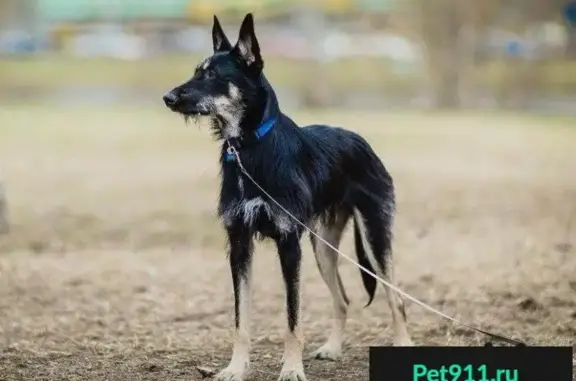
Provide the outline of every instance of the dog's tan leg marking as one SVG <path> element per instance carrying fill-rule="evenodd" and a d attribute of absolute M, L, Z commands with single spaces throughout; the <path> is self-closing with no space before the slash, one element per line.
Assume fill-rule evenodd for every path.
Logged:
<path fill-rule="evenodd" d="M 398 293 L 385 286 L 386 293 L 389 306 L 392 314 L 394 335 L 393 342 L 394 346 L 414 346 L 407 329 L 406 322 L 406 316 L 403 301 Z M 363 245 L 370 263 L 376 274 L 381 278 L 394 285 L 394 266 L 392 258 L 392 251 L 385 256 L 385 265 L 386 273 L 383 272 L 373 252 L 372 247 L 368 239 L 368 231 L 366 228 L 364 218 L 358 210 L 354 209 L 355 220 L 358 224 Z"/>
<path fill-rule="evenodd" d="M 348 304 L 346 296 L 343 289 L 338 271 L 338 266 L 339 254 L 318 239 L 317 238 L 314 251 L 319 270 L 331 294 L 334 311 L 332 326 L 327 342 L 313 353 L 313 357 L 320 359 L 337 360 L 341 355 L 342 349 L 343 333 L 346 323 Z M 326 226 L 321 226 L 318 230 L 317 234 L 336 248 L 338 249 L 343 230 L 343 226 L 339 225 L 330 227 Z"/>
<path fill-rule="evenodd" d="M 394 335 L 393 342 L 394 346 L 412 346 L 414 345 L 407 330 L 406 321 L 406 316 L 404 303 L 401 297 L 398 293 L 387 287 L 385 287 L 389 306 L 392 312 Z M 394 265 L 392 259 L 392 254 L 390 253 L 386 259 L 386 264 L 387 274 L 383 274 L 378 266 L 377 274 L 384 279 L 393 284 L 394 284 Z"/>
<path fill-rule="evenodd" d="M 292 332 L 288 328 L 285 339 L 285 345 L 283 359 L 283 364 L 278 381 L 307 381 L 304 371 L 302 356 L 304 344 L 304 339 L 298 324 Z"/>
<path fill-rule="evenodd" d="M 242 277 L 239 285 L 239 307 L 238 311 L 239 324 L 235 331 L 232 357 L 229 365 L 216 376 L 216 380 L 221 381 L 240 381 L 244 380 L 249 367 L 250 337 L 249 333 L 250 319 L 251 289 L 251 267 L 249 266 L 245 277 Z"/>

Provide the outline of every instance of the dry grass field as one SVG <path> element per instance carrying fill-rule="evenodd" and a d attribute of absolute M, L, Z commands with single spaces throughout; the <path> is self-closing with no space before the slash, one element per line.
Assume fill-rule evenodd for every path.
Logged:
<path fill-rule="evenodd" d="M 230 354 L 233 319 L 232 289 L 222 232 L 214 215 L 217 192 L 217 148 L 205 129 L 185 125 L 182 120 L 161 107 L 123 106 L 112 108 L 85 106 L 14 105 L 0 108 L 0 175 L 6 183 L 12 223 L 11 235 L 0 238 L 0 380 L 200 380 L 196 364 L 217 369 L 226 365 Z M 570 119 L 490 114 L 381 114 L 358 112 L 302 112 L 293 114 L 298 122 L 324 121 L 358 130 L 371 142 L 395 178 L 398 200 L 395 250 L 399 283 L 406 291 L 456 317 L 491 330 L 541 345 L 576 345 L 576 122 Z M 335 363 L 305 359 L 309 380 L 367 380 L 367 346 L 391 344 L 390 316 L 381 288 L 372 307 L 363 310 L 366 300 L 358 270 L 344 261 L 340 268 L 353 304 L 347 328 L 344 359 Z M 270 244 L 257 246 L 252 333 L 253 348 L 251 381 L 275 379 L 279 373 L 284 329 L 284 296 L 278 261 Z M 321 344 L 329 327 L 332 308 L 328 291 L 318 274 L 308 240 L 304 240 L 303 321 L 307 354 Z M 408 304 L 409 327 L 417 345 L 480 345 L 486 339 L 446 322 L 415 305 Z M 353 254 L 349 230 L 342 246 L 344 252 Z"/>
<path fill-rule="evenodd" d="M 180 54 L 176 55 L 151 57 L 139 61 L 101 58 L 90 58 L 56 55 L 37 55 L 33 57 L 4 59 L 0 60 L 0 82 L 5 88 L 17 89 L 28 88 L 34 91 L 60 89 L 70 86 L 102 86 L 142 88 L 162 92 L 190 76 L 192 68 L 203 58 L 204 54 Z M 332 90 L 344 93 L 353 89 L 365 91 L 387 92 L 391 94 L 419 93 L 428 75 L 418 65 L 399 68 L 386 59 L 362 57 L 353 57 L 324 63 L 322 74 Z M 529 82 L 536 86 L 540 93 L 562 95 L 573 93 L 576 86 L 576 64 L 569 61 L 555 61 L 551 60 L 533 65 L 528 60 L 524 66 L 518 62 L 496 61 L 478 65 L 466 73 L 467 80 L 478 90 L 498 92 Z M 318 75 L 314 62 L 307 59 L 290 59 L 267 54 L 266 70 L 269 80 L 277 86 L 299 91 L 309 90 L 311 78 Z"/>

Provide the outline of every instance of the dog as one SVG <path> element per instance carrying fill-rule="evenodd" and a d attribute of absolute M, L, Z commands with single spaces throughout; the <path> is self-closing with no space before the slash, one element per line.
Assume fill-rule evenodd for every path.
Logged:
<path fill-rule="evenodd" d="M 287 324 L 280 381 L 306 381 L 302 359 L 304 342 L 299 323 L 300 313 L 299 291 L 301 259 L 301 236 L 305 231 L 299 221 L 311 227 L 318 236 L 337 249 L 348 220 L 353 219 L 355 247 L 359 264 L 393 283 L 392 242 L 392 229 L 395 212 L 395 193 L 392 178 L 367 141 L 358 134 L 342 128 L 323 125 L 299 126 L 280 110 L 275 92 L 263 73 L 264 64 L 255 31 L 253 15 L 248 12 L 241 25 L 237 42 L 233 47 L 225 34 L 218 19 L 214 16 L 212 31 L 213 55 L 203 60 L 196 68 L 192 78 L 164 95 L 163 100 L 169 109 L 187 118 L 203 116 L 208 117 L 214 137 L 222 144 L 220 155 L 221 175 L 218 214 L 226 231 L 235 302 L 235 335 L 231 359 L 228 366 L 216 375 L 218 381 L 239 381 L 244 379 L 249 366 L 250 339 L 249 334 L 251 272 L 254 240 L 269 239 L 275 241 L 285 285 Z M 333 299 L 334 322 L 326 343 L 313 353 L 314 358 L 335 360 L 341 356 L 342 340 L 349 301 L 338 271 L 338 253 L 313 235 L 309 235 L 319 271 Z M 386 287 L 387 298 L 393 319 L 394 345 L 411 346 L 412 342 L 406 327 L 406 317 L 403 301 L 397 293 Z M 373 277 L 361 272 L 362 280 L 369 297 L 368 306 L 373 300 L 377 284 Z M 285 210 L 268 198 L 273 197 Z"/>

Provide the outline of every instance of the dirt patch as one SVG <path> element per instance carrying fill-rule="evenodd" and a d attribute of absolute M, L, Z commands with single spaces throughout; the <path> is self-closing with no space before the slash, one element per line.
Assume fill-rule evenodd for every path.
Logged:
<path fill-rule="evenodd" d="M 231 285 L 224 252 L 211 249 L 196 249 L 191 251 L 125 252 L 93 252 L 36 255 L 20 253 L 4 257 L 1 262 L 0 321 L 3 341 L 0 356 L 0 373 L 8 380 L 122 380 L 203 379 L 194 367 L 205 366 L 216 370 L 225 366 L 231 351 L 232 303 Z M 573 345 L 576 334 L 576 298 L 569 284 L 575 273 L 576 260 L 563 261 L 562 276 L 538 279 L 535 274 L 543 273 L 542 268 L 559 268 L 561 257 L 552 258 L 531 269 L 525 266 L 507 271 L 485 268 L 477 273 L 469 271 L 463 283 L 460 271 L 447 269 L 431 260 L 425 268 L 412 263 L 413 259 L 399 261 L 398 270 L 403 288 L 426 301 L 459 318 L 526 341 L 531 344 Z M 383 292 L 369 309 L 362 308 L 366 300 L 357 270 L 343 263 L 341 270 L 353 302 L 346 333 L 345 357 L 339 362 L 322 362 L 306 359 L 306 368 L 310 380 L 339 379 L 346 380 L 367 379 L 367 345 L 391 345 L 390 319 Z M 266 380 L 276 377 L 279 371 L 284 329 L 283 288 L 274 252 L 266 248 L 260 250 L 255 262 L 256 286 L 252 324 L 253 343 L 252 380 Z M 304 270 L 303 321 L 308 353 L 321 344 L 330 325 L 331 306 L 327 290 L 316 272 L 311 253 L 307 253 Z M 408 309 L 411 333 L 418 345 L 482 345 L 485 338 L 437 318 L 411 304 Z"/>

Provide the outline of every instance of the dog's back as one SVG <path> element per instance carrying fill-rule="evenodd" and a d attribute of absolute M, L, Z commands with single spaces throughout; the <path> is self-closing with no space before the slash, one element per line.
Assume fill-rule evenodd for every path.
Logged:
<path fill-rule="evenodd" d="M 368 203 L 378 205 L 392 213 L 394 208 L 394 189 L 392 179 L 379 157 L 364 138 L 355 132 L 339 127 L 324 125 L 310 125 L 299 128 L 287 115 L 281 114 L 277 120 L 274 130 L 260 143 L 244 150 L 242 158 L 244 164 L 274 197 L 284 198 L 287 193 L 294 192 L 294 196 L 286 200 L 286 208 L 303 221 L 332 215 L 337 210 L 354 208 Z M 250 189 L 243 188 L 244 197 L 250 197 Z M 260 193 L 257 189 L 253 189 L 255 195 Z"/>
<path fill-rule="evenodd" d="M 318 189 L 319 195 L 324 195 L 327 199 L 339 191 L 344 192 L 341 201 L 352 206 L 357 204 L 358 200 L 355 199 L 355 194 L 365 192 L 364 197 L 372 197 L 374 201 L 382 203 L 394 201 L 393 186 L 392 179 L 380 159 L 365 139 L 355 132 L 343 128 L 324 125 L 311 125 L 300 128 L 307 144 L 306 148 L 311 150 L 311 155 L 319 165 L 314 166 L 322 168 L 319 176 L 327 176 L 325 187 Z"/>

